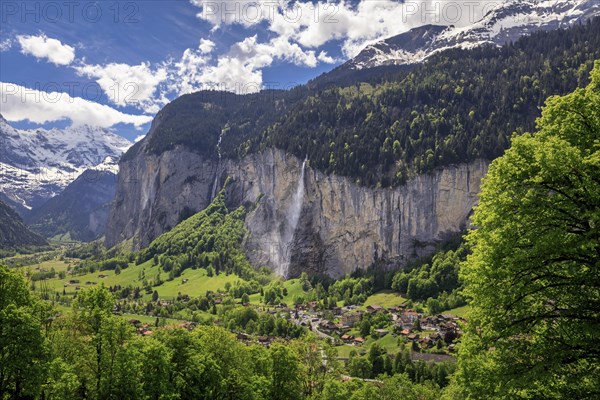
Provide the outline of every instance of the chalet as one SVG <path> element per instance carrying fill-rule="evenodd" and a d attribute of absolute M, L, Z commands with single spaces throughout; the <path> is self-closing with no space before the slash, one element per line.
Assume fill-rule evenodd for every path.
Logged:
<path fill-rule="evenodd" d="M 331 332 L 337 330 L 337 325 L 330 321 L 324 320 L 322 320 L 319 324 L 319 329 L 325 331 Z"/>
<path fill-rule="evenodd" d="M 371 305 L 367 307 L 367 312 L 368 312 L 372 314 L 379 312 L 382 312 L 387 313 L 388 311 L 383 307 L 379 305 Z"/>
<path fill-rule="evenodd" d="M 108 275 L 104 274 L 99 274 L 98 277 L 99 278 L 103 279 L 108 277 Z"/>
<path fill-rule="evenodd" d="M 420 335 L 418 334 L 412 333 L 407 336 L 408 340 L 413 341 L 415 341 L 419 339 Z"/>
<path fill-rule="evenodd" d="M 268 346 L 274 342 L 276 338 L 271 336 L 262 336 L 258 337 L 258 342 L 264 346 Z"/>
<path fill-rule="evenodd" d="M 402 312 L 402 313 L 399 317 L 401 322 L 404 327 L 408 327 L 413 325 L 415 320 L 417 320 L 419 317 L 418 313 L 412 310 L 406 310 Z"/>
<path fill-rule="evenodd" d="M 418 341 L 422 348 L 430 348 L 434 346 L 435 342 L 429 337 L 425 337 L 418 340 Z"/>
<path fill-rule="evenodd" d="M 365 343 L 365 339 L 361 337 L 358 337 L 354 339 L 355 344 L 361 345 Z"/>
<path fill-rule="evenodd" d="M 337 307 L 333 307 L 332 310 L 333 314 L 337 316 L 342 314 L 342 309 L 343 308 L 335 306 Z"/>
<path fill-rule="evenodd" d="M 341 336 L 341 340 L 347 343 L 349 343 L 353 341 L 354 339 L 354 337 L 350 335 L 345 334 Z"/>
<path fill-rule="evenodd" d="M 375 333 L 378 337 L 382 337 L 388 334 L 389 332 L 389 330 L 383 329 L 375 329 Z"/>
<path fill-rule="evenodd" d="M 362 314 L 361 312 L 350 312 L 343 314 L 341 317 L 341 323 L 342 325 L 352 327 L 361 320 Z"/>

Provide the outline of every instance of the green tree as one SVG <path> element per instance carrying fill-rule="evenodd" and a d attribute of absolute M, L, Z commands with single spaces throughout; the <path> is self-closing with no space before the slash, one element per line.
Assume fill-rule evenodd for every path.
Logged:
<path fill-rule="evenodd" d="M 461 344 L 458 383 L 464 387 L 469 398 L 597 398 L 600 392 L 600 351 L 598 346 L 600 313 L 600 245 L 600 61 L 596 63 L 589 86 L 562 97 L 550 97 L 539 120 L 537 133 L 513 137 L 511 149 L 493 163 L 483 185 L 480 202 L 472 221 L 477 228 L 467 235 L 472 251 L 461 271 L 473 307 L 466 334 Z"/>
<path fill-rule="evenodd" d="M 293 349 L 281 343 L 275 343 L 271 349 L 271 354 L 273 369 L 271 392 L 271 399 L 275 400 L 300 399 L 302 392 L 300 382 L 300 359 Z"/>
<path fill-rule="evenodd" d="M 245 293 L 241 296 L 241 300 L 242 304 L 248 304 L 250 302 L 249 295 L 246 293 Z"/>
<path fill-rule="evenodd" d="M 2 400 L 9 399 L 34 398 L 39 393 L 46 374 L 47 351 L 46 342 L 42 332 L 40 309 L 41 305 L 32 297 L 22 276 L 4 266 L 0 265 L 0 392 Z"/>

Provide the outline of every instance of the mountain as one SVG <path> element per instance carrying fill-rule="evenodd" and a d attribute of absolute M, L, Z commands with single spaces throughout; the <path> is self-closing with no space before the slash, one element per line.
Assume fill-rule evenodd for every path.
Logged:
<path fill-rule="evenodd" d="M 448 26 L 425 25 L 368 46 L 355 57 L 340 67 L 338 73 L 347 70 L 360 70 L 383 66 L 408 65 L 422 62 L 433 55 L 447 49 L 456 48 L 468 49 L 490 44 L 499 46 L 516 40 L 520 37 L 541 30 L 551 30 L 568 27 L 600 14 L 600 2 L 596 0 L 509 0 L 496 3 L 492 9 L 480 20 L 470 25 L 462 27 Z"/>
<path fill-rule="evenodd" d="M 4 250 L 9 249 L 18 249 L 30 246 L 44 246 L 48 244 L 45 239 L 29 230 L 24 224 L 20 216 L 4 202 L 0 200 L 0 249 Z"/>
<path fill-rule="evenodd" d="M 104 234 L 110 208 L 110 204 L 114 197 L 118 167 L 117 160 L 108 156 L 104 163 L 86 170 L 73 181 L 58 195 L 50 199 L 40 206 L 33 209 L 30 213 L 26 215 L 25 220 L 32 229 L 48 238 L 56 236 L 67 236 L 70 240 L 91 241 L 96 239 Z"/>
<path fill-rule="evenodd" d="M 302 271 L 339 277 L 377 263 L 402 263 L 430 253 L 437 245 L 465 228 L 489 162 L 508 148 L 510 135 L 533 129 L 540 107 L 550 95 L 567 93 L 587 84 L 595 60 L 600 59 L 600 17 L 565 30 L 536 33 L 500 48 L 488 45 L 469 50 L 451 49 L 435 55 L 411 70 L 383 83 L 334 86 L 314 91 L 301 86 L 294 92 L 263 92 L 247 96 L 201 92 L 180 97 L 159 112 L 147 136 L 128 151 L 119 164 L 117 188 L 106 232 L 107 247 L 130 240 L 135 249 L 144 248 L 159 236 L 175 227 L 184 216 L 207 208 L 216 192 L 230 178 L 226 191 L 227 209 L 247 206 L 244 222 L 249 233 L 242 245 L 254 266 L 267 265 L 291 278 Z"/>
<path fill-rule="evenodd" d="M 14 128 L 0 115 L 0 193 L 0 197 L 23 215 L 58 194 L 88 168 L 93 167 L 104 162 L 107 157 L 118 158 L 131 146 L 131 142 L 122 137 L 101 128 L 85 126 L 67 128 L 63 130 L 53 129 L 20 130 Z"/>

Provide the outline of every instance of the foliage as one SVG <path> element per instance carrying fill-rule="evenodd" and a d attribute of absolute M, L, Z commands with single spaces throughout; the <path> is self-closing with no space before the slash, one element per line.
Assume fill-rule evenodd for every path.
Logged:
<path fill-rule="evenodd" d="M 467 253 L 466 246 L 461 245 L 458 249 L 438 252 L 433 256 L 430 263 L 425 263 L 419 266 L 408 267 L 408 268 L 395 274 L 391 284 L 392 289 L 399 291 L 411 300 L 430 300 L 438 299 L 439 304 L 438 309 L 448 309 L 457 307 L 464 304 L 463 300 L 455 291 L 461 287 L 459 280 L 459 271 L 460 263 L 465 260 Z M 431 300 L 429 303 L 434 304 Z"/>
<path fill-rule="evenodd" d="M 472 309 L 467 331 L 460 350 L 460 368 L 457 383 L 463 387 L 468 398 L 596 398 L 600 393 L 600 355 L 597 344 L 600 315 L 600 174 L 600 61 L 596 63 L 589 86 L 562 97 L 551 97 L 543 110 L 536 133 L 513 137 L 511 149 L 491 165 L 473 221 L 478 228 L 467 234 L 472 252 L 461 270 Z"/>
<path fill-rule="evenodd" d="M 274 146 L 303 158 L 307 156 L 313 168 L 354 178 L 361 184 L 387 186 L 401 184 L 415 174 L 430 171 L 435 167 L 482 158 L 492 159 L 502 154 L 509 144 L 509 136 L 512 131 L 523 132 L 533 128 L 538 109 L 549 95 L 566 93 L 584 84 L 594 59 L 600 58 L 600 37 L 597 33 L 600 22 L 598 18 L 584 26 L 578 26 L 571 29 L 537 33 L 500 48 L 491 46 L 468 50 L 451 50 L 440 53 L 398 80 L 375 85 L 359 83 L 346 87 L 330 87 L 300 102 L 261 135 L 254 138 L 252 150 L 258 150 Z"/>
<path fill-rule="evenodd" d="M 45 381 L 47 357 L 47 344 L 42 329 L 45 317 L 49 316 L 44 306 L 32 297 L 22 276 L 4 266 L 0 265 L 0 390 L 1 400 L 33 397 L 39 395 L 41 383 Z"/>
<path fill-rule="evenodd" d="M 179 277 L 186 268 L 206 268 L 210 276 L 221 272 L 234 273 L 247 280 L 257 277 L 257 273 L 250 265 L 241 247 L 242 241 L 247 232 L 244 222 L 246 211 L 243 206 L 230 212 L 225 205 L 225 192 L 223 189 L 206 209 L 183 221 L 170 231 L 158 237 L 145 249 L 140 252 L 137 257 L 137 264 L 153 259 L 161 265 L 164 271 L 170 272 L 170 280 Z"/>

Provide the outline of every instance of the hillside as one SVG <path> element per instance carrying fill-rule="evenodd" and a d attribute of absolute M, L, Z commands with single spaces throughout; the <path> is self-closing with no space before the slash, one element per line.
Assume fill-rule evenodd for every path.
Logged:
<path fill-rule="evenodd" d="M 42 237 L 30 231 L 24 224 L 20 216 L 4 202 L 0 199 L 0 250 L 15 249 L 20 249 L 32 246 L 44 246 L 48 244 Z"/>
<path fill-rule="evenodd" d="M 160 154 L 180 144 L 207 158 L 217 159 L 217 143 L 222 135 L 220 150 L 223 157 L 237 159 L 271 147 L 277 147 L 300 158 L 309 157 L 312 167 L 327 173 L 350 177 L 365 186 L 398 186 L 415 174 L 428 172 L 437 167 L 481 158 L 492 159 L 502 154 L 513 131 L 531 131 L 545 97 L 565 93 L 585 84 L 594 59 L 600 58 L 600 17 L 585 24 L 562 30 L 539 32 L 502 47 L 486 46 L 470 50 L 451 49 L 438 54 L 409 71 L 390 73 L 386 82 L 379 82 L 368 73 L 348 76 L 372 83 L 348 85 L 343 73 L 339 80 L 349 86 L 339 87 L 326 74 L 321 84 L 318 78 L 307 86 L 288 91 L 269 91 L 243 96 L 220 92 L 201 92 L 180 97 L 158 113 L 146 141 L 145 152 Z M 144 144 L 138 143 L 124 158 L 130 160 L 137 155 Z"/>
<path fill-rule="evenodd" d="M 488 46 L 471 50 L 449 50 L 434 56 L 399 80 L 377 85 L 358 84 L 344 88 L 332 88 L 309 97 L 292 109 L 274 125 L 253 141 L 252 151 L 274 146 L 302 158 L 306 156 L 311 160 L 311 166 L 327 173 L 351 177 L 362 184 L 370 186 L 397 186 L 416 174 L 428 172 L 437 167 L 483 158 L 491 160 L 501 155 L 508 146 L 511 134 L 532 130 L 544 101 L 549 95 L 562 94 L 584 85 L 594 60 L 600 58 L 600 17 L 592 22 L 566 30 L 538 33 L 501 48 Z"/>
<path fill-rule="evenodd" d="M 110 208 L 110 204 L 114 197 L 116 181 L 116 174 L 110 170 L 87 169 L 76 180 L 71 183 L 59 194 L 33 210 L 26 216 L 25 220 L 33 230 L 48 238 L 57 237 L 79 241 L 90 241 L 96 239 L 104 234 Z"/>
<path fill-rule="evenodd" d="M 157 237 L 175 227 L 183 210 L 204 210 L 212 201 L 212 195 L 230 176 L 231 208 L 248 203 L 255 206 L 243 219 L 249 235 L 243 246 L 252 264 L 279 269 L 283 252 L 292 278 L 303 272 L 338 277 L 380 262 L 403 265 L 415 258 L 432 253 L 437 244 L 464 230 L 477 198 L 480 183 L 490 160 L 503 153 L 513 132 L 521 133 L 532 129 L 545 98 L 585 85 L 594 59 L 600 58 L 600 18 L 564 31 L 541 32 L 501 48 L 485 47 L 472 50 L 448 50 L 409 71 L 389 76 L 390 81 L 320 89 L 298 88 L 290 92 L 273 91 L 244 96 L 214 92 L 202 92 L 181 97 L 164 108 L 156 118 L 148 136 L 131 149 L 121 163 L 116 194 L 107 229 L 106 244 L 110 247 L 126 241 L 137 251 L 149 245 Z"/>

